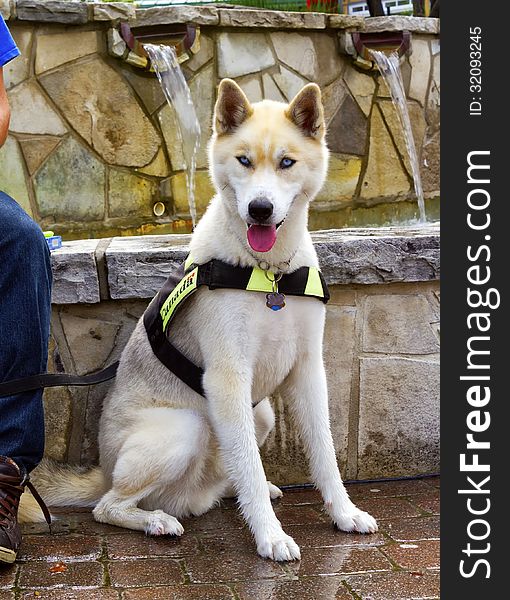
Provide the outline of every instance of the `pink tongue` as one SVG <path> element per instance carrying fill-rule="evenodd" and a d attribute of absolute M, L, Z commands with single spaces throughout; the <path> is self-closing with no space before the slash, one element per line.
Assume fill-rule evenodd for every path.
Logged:
<path fill-rule="evenodd" d="M 276 240 L 276 225 L 250 225 L 247 231 L 247 238 L 251 248 L 257 252 L 267 252 L 272 248 Z"/>

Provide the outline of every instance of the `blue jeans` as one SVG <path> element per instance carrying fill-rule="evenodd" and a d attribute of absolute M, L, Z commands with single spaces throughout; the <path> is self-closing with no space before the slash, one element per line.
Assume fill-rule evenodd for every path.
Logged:
<path fill-rule="evenodd" d="M 6 381 L 40 373 L 46 372 L 51 308 L 51 286 L 52 280 L 49 251 L 40 227 L 29 217 L 13 199 L 0 191 L 0 381 Z M 25 471 L 31 471 L 42 458 L 44 446 L 44 417 L 41 390 L 0 398 L 0 455 L 9 456 Z"/>

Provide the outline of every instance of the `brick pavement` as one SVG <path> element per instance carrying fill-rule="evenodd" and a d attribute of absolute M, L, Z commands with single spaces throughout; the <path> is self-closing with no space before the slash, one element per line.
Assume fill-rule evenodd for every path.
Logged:
<path fill-rule="evenodd" d="M 318 493 L 312 490 L 287 490 L 282 499 L 275 502 L 275 510 L 285 529 L 301 545 L 302 561 L 295 563 L 275 563 L 258 557 L 250 535 L 230 500 L 200 518 L 184 520 L 185 534 L 180 538 L 150 538 L 141 533 L 95 523 L 89 512 L 61 512 L 50 536 L 43 524 L 25 526 L 22 552 L 16 565 L 0 568 L 0 600 L 160 600 L 419 600 L 439 598 L 439 478 L 400 482 L 356 484 L 348 485 L 350 496 L 363 508 L 369 510 L 379 520 L 380 532 L 372 535 L 345 534 L 334 529 L 323 512 Z"/>

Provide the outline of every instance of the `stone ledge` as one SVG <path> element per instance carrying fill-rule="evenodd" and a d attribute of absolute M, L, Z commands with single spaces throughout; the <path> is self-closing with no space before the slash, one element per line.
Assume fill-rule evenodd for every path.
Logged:
<path fill-rule="evenodd" d="M 364 30 L 365 28 L 365 18 L 350 15 L 338 14 L 334 14 L 330 15 L 327 15 L 327 26 L 330 28 L 335 29 Z"/>
<path fill-rule="evenodd" d="M 114 21 L 118 19 L 123 21 L 136 19 L 136 10 L 133 4 L 118 2 L 120 3 L 96 3 L 92 4 L 92 21 Z"/>
<path fill-rule="evenodd" d="M 431 18 L 405 17 L 401 16 L 366 18 L 340 14 L 336 15 L 308 12 L 292 12 L 276 11 L 206 5 L 202 6 L 185 5 L 177 6 L 164 6 L 149 8 L 137 8 L 132 4 L 124 2 L 79 2 L 71 0 L 0 0 L 0 12 L 6 20 L 16 18 L 21 21 L 46 22 L 74 25 L 80 25 L 88 22 L 127 21 L 134 27 L 181 23 L 187 23 L 206 26 L 289 29 L 334 29 L 365 30 L 369 32 L 407 30 L 417 33 L 432 34 L 439 34 L 439 20 Z"/>
<path fill-rule="evenodd" d="M 440 272 L 439 239 L 439 228 L 436 224 L 423 227 L 328 230 L 311 233 L 317 251 L 323 272 L 328 284 L 380 284 L 438 280 Z M 153 297 L 165 280 L 170 270 L 185 258 L 190 235 L 160 235 L 156 236 L 114 237 L 104 252 L 109 295 L 112 299 L 145 299 Z M 54 280 L 53 302 L 57 304 L 96 303 L 100 301 L 100 288 L 95 255 L 97 247 L 101 240 L 80 240 L 64 243 L 62 248 L 52 253 Z"/>
<path fill-rule="evenodd" d="M 158 7 L 142 9 L 137 9 L 135 20 L 129 23 L 134 27 L 181 23 L 185 23 L 214 26 L 219 24 L 219 18 L 218 9 L 212 6 L 200 6 L 200 7 L 189 5 L 191 6 L 178 6 Z"/>
<path fill-rule="evenodd" d="M 440 272 L 439 239 L 439 227 L 429 227 L 420 228 L 386 228 L 335 230 L 319 232 L 312 235 L 323 273 L 328 284 L 370 284 L 427 281 L 439 279 Z"/>
<path fill-rule="evenodd" d="M 302 29 L 325 29 L 327 21 L 325 14 L 317 13 L 295 12 L 286 12 L 266 10 L 242 9 L 219 9 L 220 26 L 241 27 L 283 28 Z"/>
<path fill-rule="evenodd" d="M 78 2 L 70 2 L 51 0 L 17 0 L 15 3 L 15 13 L 18 20 L 55 23 L 60 23 L 72 25 L 80 25 L 89 22 L 89 14 L 87 4 Z"/>
<path fill-rule="evenodd" d="M 105 254 L 108 276 L 109 291 L 111 299 L 152 298 L 162 286 L 171 270 L 182 262 L 187 255 L 190 235 L 158 235 L 152 236 L 118 237 L 113 239 Z"/>
<path fill-rule="evenodd" d="M 53 280 L 52 303 L 57 304 L 69 304 L 96 303 L 100 302 L 100 294 L 99 281 L 95 259 L 95 250 L 100 240 L 79 240 L 64 243 L 62 248 L 51 253 L 52 260 Z"/>
<path fill-rule="evenodd" d="M 365 19 L 365 32 L 399 31 L 406 30 L 414 33 L 435 34 L 440 34 L 440 20 L 436 18 L 400 16 L 396 15 L 395 16 L 371 17 Z"/>

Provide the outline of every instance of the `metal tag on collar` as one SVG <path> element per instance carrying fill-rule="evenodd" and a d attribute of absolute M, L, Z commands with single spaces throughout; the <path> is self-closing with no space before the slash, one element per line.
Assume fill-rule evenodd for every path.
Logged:
<path fill-rule="evenodd" d="M 278 283 L 282 277 L 283 274 L 281 272 L 273 274 L 273 278 L 270 277 L 269 271 L 265 271 L 266 278 L 272 283 L 272 292 L 266 295 L 266 306 L 272 310 L 275 311 L 281 310 L 285 305 L 285 295 L 278 292 Z"/>

